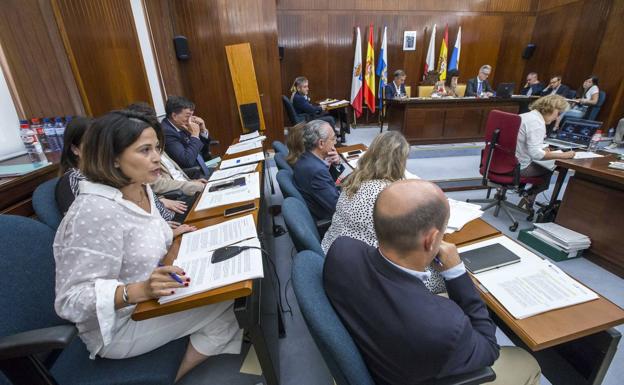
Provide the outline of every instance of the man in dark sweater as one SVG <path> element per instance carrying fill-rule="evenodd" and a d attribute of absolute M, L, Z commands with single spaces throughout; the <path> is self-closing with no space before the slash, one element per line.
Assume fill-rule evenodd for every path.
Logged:
<path fill-rule="evenodd" d="M 379 247 L 375 248 L 353 239 L 343 237 L 336 240 L 328 252 L 324 268 L 324 285 L 329 299 L 352 336 L 377 384 L 417 384 L 431 379 L 469 372 L 492 365 L 497 375 L 496 385 L 539 384 L 540 370 L 536 361 L 523 349 L 512 347 L 499 348 L 496 341 L 494 325 L 485 306 L 466 271 L 454 245 L 442 241 L 449 215 L 448 201 L 440 189 L 431 183 L 420 180 L 406 180 L 393 183 L 379 195 L 374 208 L 373 219 Z M 433 294 L 422 284 L 429 274 L 425 269 L 433 260 L 445 280 L 449 298 Z"/>

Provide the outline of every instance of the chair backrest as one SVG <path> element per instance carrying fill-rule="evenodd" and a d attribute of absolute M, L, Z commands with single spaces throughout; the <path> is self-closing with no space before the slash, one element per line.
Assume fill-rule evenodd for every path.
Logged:
<path fill-rule="evenodd" d="M 411 86 L 405 86 L 405 89 L 407 97 L 411 97 Z"/>
<path fill-rule="evenodd" d="M 277 140 L 272 143 L 272 147 L 276 153 L 282 153 L 286 155 L 290 152 L 289 151 L 286 145 L 280 141 L 277 141 Z"/>
<path fill-rule="evenodd" d="M 300 308 L 307 326 L 331 373 L 338 385 L 373 385 L 374 383 L 356 345 L 333 308 L 324 290 L 323 283 L 323 270 L 324 258 L 320 255 L 311 251 L 303 251 L 295 256 L 292 271 L 293 287 Z"/>
<path fill-rule="evenodd" d="M 466 84 L 457 84 L 456 88 L 456 92 L 459 98 L 460 97 L 464 97 L 466 89 Z"/>
<path fill-rule="evenodd" d="M 426 85 L 424 86 L 418 86 L 418 96 L 421 97 L 431 97 L 432 93 L 433 93 L 434 87 L 433 85 Z"/>
<path fill-rule="evenodd" d="M 305 204 L 305 200 L 294 184 L 292 172 L 287 170 L 279 170 L 276 176 L 277 181 L 284 198 L 292 197 L 299 200 Z"/>
<path fill-rule="evenodd" d="M 59 178 L 57 177 L 40 184 L 33 193 L 32 202 L 34 210 L 39 220 L 55 230 L 57 229 L 62 219 L 62 214 L 58 208 L 56 200 L 55 191 Z"/>
<path fill-rule="evenodd" d="M 295 125 L 300 122 L 304 120 L 304 119 L 298 116 L 290 100 L 287 96 L 283 95 L 282 94 L 282 99 L 284 107 L 286 111 L 291 124 L 291 126 Z"/>
<path fill-rule="evenodd" d="M 600 110 L 605 101 L 606 97 L 606 92 L 601 90 L 599 93 L 597 104 L 593 106 L 589 106 L 585 119 L 592 120 L 597 120 L 597 117 Z"/>
<path fill-rule="evenodd" d="M 570 89 L 566 92 L 566 95 L 562 95 L 569 99 L 573 99 L 576 98 L 576 94 L 577 94 L 576 90 Z"/>
<path fill-rule="evenodd" d="M 57 316 L 54 309 L 55 291 L 55 265 L 52 247 L 55 231 L 45 224 L 27 217 L 7 215 L 0 215 L 0 269 L 3 279 L 3 293 L 0 297 L 0 307 L 4 316 L 0 318 L 0 337 L 30 330 L 59 325 L 68 323 Z"/>
<path fill-rule="evenodd" d="M 279 170 L 289 170 L 287 171 L 293 172 L 293 170 L 289 163 L 286 160 L 286 154 L 278 152 L 274 155 L 274 159 L 277 166 Z"/>
<path fill-rule="evenodd" d="M 480 169 L 481 174 L 485 177 L 489 178 L 490 174 L 509 175 L 513 174 L 517 167 L 518 163 L 515 153 L 519 128 L 521 123 L 521 119 L 519 115 L 496 110 L 491 110 L 486 123 L 485 134 L 485 147 L 482 154 Z M 485 175 L 488 161 L 488 157 L 494 135 L 498 129 L 499 132 L 492 156 L 490 160 L 488 175 Z"/>
<path fill-rule="evenodd" d="M 324 256 L 320 243 L 321 239 L 317 229 L 316 224 L 305 203 L 296 198 L 290 197 L 285 199 L 282 205 L 282 213 L 288 231 L 297 251 L 312 250 Z"/>

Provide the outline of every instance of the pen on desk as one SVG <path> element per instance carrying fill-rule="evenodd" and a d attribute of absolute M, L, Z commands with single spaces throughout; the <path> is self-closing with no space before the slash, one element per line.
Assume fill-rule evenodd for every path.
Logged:
<path fill-rule="evenodd" d="M 180 277 L 177 274 L 173 273 L 169 273 L 170 276 L 176 281 L 181 284 L 185 284 L 184 283 Z M 159 267 L 163 267 L 164 265 L 161 263 L 158 264 Z"/>
<path fill-rule="evenodd" d="M 435 263 L 442 267 L 445 265 L 440 261 L 441 260 L 437 257 L 439 256 L 434 257 L 434 259 Z"/>

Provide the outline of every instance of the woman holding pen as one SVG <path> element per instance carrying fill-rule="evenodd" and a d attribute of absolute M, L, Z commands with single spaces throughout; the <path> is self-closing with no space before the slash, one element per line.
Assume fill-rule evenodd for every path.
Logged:
<path fill-rule="evenodd" d="M 187 286 L 191 278 L 179 267 L 159 265 L 171 246 L 173 235 L 172 231 L 157 211 L 149 184 L 155 181 L 160 174 L 160 154 L 163 135 L 158 121 L 144 115 L 129 111 L 115 111 L 98 118 L 86 132 L 81 149 L 81 170 L 88 180 L 80 182 L 80 193 L 59 226 L 54 243 L 54 252 L 56 264 L 56 292 L 55 309 L 61 317 L 75 323 L 92 359 L 97 355 L 105 358 L 122 359 L 146 353 L 185 335 L 190 335 L 190 342 L 177 374 L 177 379 L 211 355 L 240 352 L 242 335 L 233 313 L 232 302 L 223 302 L 138 322 L 130 319 L 136 303 L 173 294 L 177 288 Z M 182 225 L 180 232 L 193 231 L 193 227 Z"/>

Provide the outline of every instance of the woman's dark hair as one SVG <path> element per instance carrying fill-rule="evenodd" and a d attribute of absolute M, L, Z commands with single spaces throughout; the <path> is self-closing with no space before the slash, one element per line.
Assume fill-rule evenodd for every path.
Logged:
<path fill-rule="evenodd" d="M 126 107 L 127 110 L 137 112 L 155 118 L 157 118 L 157 114 L 155 110 L 151 105 L 146 102 L 139 101 L 141 102 L 135 102 L 131 104 Z"/>
<path fill-rule="evenodd" d="M 115 167 L 116 160 L 125 150 L 137 140 L 144 130 L 151 127 L 156 133 L 160 144 L 164 143 L 164 136 L 160 125 L 156 119 L 147 115 L 127 110 L 118 110 L 106 114 L 96 119 L 87 131 L 83 140 L 81 170 L 89 181 L 105 184 L 117 188 L 121 188 L 131 183 L 130 179 L 122 173 L 121 169 Z"/>
<path fill-rule="evenodd" d="M 165 106 L 165 111 L 168 118 L 174 113 L 179 114 L 182 110 L 187 109 L 195 110 L 195 104 L 187 98 L 180 96 L 170 96 L 167 100 Z"/>
<path fill-rule="evenodd" d="M 592 84 L 598 86 L 599 82 L 599 78 L 597 76 L 593 75 L 591 75 L 591 76 L 587 78 L 592 80 Z"/>
<path fill-rule="evenodd" d="M 459 71 L 455 69 L 452 69 L 447 72 L 445 83 L 446 86 L 449 87 L 451 86 L 451 81 L 453 77 L 459 77 Z"/>
<path fill-rule="evenodd" d="M 577 91 L 577 97 L 582 98 L 584 97 L 585 91 L 583 84 L 581 84 L 581 85 Z M 590 76 L 585 79 L 591 79 L 592 81 L 592 85 L 598 86 L 599 80 L 599 79 L 597 76 L 593 75 Z"/>
<path fill-rule="evenodd" d="M 88 117 L 80 117 L 80 116 L 72 119 L 67 125 L 64 134 L 64 146 L 61 154 L 60 167 L 60 174 L 62 175 L 70 169 L 73 168 L 78 168 L 79 159 L 77 155 L 73 153 L 72 147 L 79 148 L 84 134 L 95 119 Z"/>

